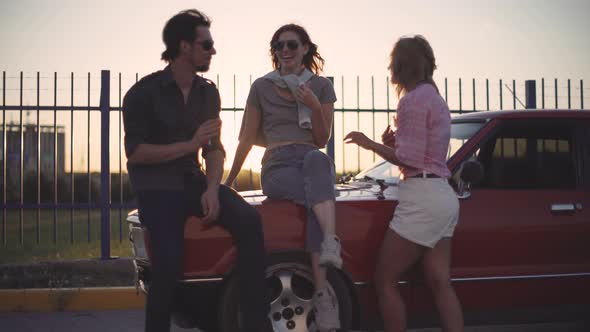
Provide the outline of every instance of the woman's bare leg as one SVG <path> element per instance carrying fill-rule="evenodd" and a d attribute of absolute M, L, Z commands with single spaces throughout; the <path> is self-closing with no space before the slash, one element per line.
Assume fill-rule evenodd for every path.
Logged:
<path fill-rule="evenodd" d="M 405 306 L 398 288 L 398 283 L 403 273 L 407 271 L 420 257 L 424 251 L 423 247 L 403 238 L 389 228 L 385 235 L 381 248 L 378 259 L 375 277 L 376 290 L 378 296 L 380 311 L 383 319 L 385 332 L 402 332 L 406 330 L 406 313 Z"/>
<path fill-rule="evenodd" d="M 440 317 L 443 331 L 448 332 L 459 332 L 463 331 L 464 324 L 462 311 L 460 303 L 451 284 L 450 277 L 451 251 L 451 238 L 445 237 L 440 240 L 433 249 L 427 249 L 423 258 L 423 267 L 426 280 L 433 294 Z"/>
<path fill-rule="evenodd" d="M 335 201 L 331 200 L 328 200 L 315 204 L 312 209 L 325 236 L 334 235 L 335 233 Z"/>
<path fill-rule="evenodd" d="M 319 258 L 320 254 L 318 253 L 311 253 L 312 273 L 313 271 L 314 285 L 316 290 L 322 289 L 326 286 L 327 282 L 327 275 L 326 268 L 320 266 L 319 262 Z"/>

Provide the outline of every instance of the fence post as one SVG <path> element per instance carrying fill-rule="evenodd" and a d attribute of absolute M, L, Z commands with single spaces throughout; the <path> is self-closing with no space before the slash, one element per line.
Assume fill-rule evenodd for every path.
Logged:
<path fill-rule="evenodd" d="M 332 120 L 332 124 L 331 133 L 326 149 L 327 155 L 334 161 L 335 161 L 334 150 L 334 141 L 335 131 L 334 120 L 334 116 L 333 114 Z M 330 76 L 326 77 L 331 81 L 332 85 L 334 85 L 334 77 Z"/>
<path fill-rule="evenodd" d="M 568 83 L 567 87 L 568 93 L 568 109 L 571 109 L 571 79 L 568 79 Z"/>
<path fill-rule="evenodd" d="M 583 110 L 584 108 L 584 80 L 580 80 L 580 109 Z"/>
<path fill-rule="evenodd" d="M 528 109 L 535 109 L 536 107 L 536 81 L 534 80 L 526 80 L 525 83 L 525 108 Z"/>
<path fill-rule="evenodd" d="M 100 105 L 101 121 L 101 192 L 100 196 L 101 222 L 101 259 L 111 259 L 110 248 L 110 144 L 109 140 L 110 126 L 110 71 L 106 70 L 101 70 L 101 77 Z"/>

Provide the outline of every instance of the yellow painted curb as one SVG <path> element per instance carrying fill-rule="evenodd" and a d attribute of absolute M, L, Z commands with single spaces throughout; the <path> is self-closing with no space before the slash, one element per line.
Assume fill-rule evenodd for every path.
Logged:
<path fill-rule="evenodd" d="M 36 312 L 59 311 L 94 310 L 133 309 L 139 309 L 144 307 L 145 298 L 142 292 L 138 293 L 134 287 L 95 287 L 91 288 L 72 288 L 50 289 L 32 289 L 0 290 L 0 312 L 13 311 L 32 311 Z"/>

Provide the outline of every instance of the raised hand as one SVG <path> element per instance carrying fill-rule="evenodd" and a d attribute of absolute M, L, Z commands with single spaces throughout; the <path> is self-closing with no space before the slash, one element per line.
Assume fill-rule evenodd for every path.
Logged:
<path fill-rule="evenodd" d="M 298 88 L 295 92 L 295 98 L 300 102 L 311 108 L 313 105 L 321 103 L 319 101 L 319 100 L 313 91 L 309 88 L 308 84 L 300 84 Z"/>
<path fill-rule="evenodd" d="M 390 147 L 394 147 L 395 145 L 395 138 L 396 140 L 395 132 L 391 128 L 389 124 L 383 133 L 382 132 L 381 139 L 383 144 Z"/>
<path fill-rule="evenodd" d="M 212 138 L 220 135 L 222 121 L 218 118 L 214 118 L 216 119 L 211 119 L 206 121 L 202 124 L 199 127 L 196 131 L 191 140 L 191 144 L 197 149 L 202 146 L 209 143 Z"/>
<path fill-rule="evenodd" d="M 370 139 L 364 134 L 362 132 L 352 131 L 345 136 L 344 140 L 346 144 L 354 143 L 365 149 L 370 149 L 370 146 L 373 141 Z"/>

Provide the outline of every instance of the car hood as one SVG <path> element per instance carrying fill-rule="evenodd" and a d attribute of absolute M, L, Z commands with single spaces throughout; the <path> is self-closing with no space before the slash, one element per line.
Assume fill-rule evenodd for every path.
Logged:
<path fill-rule="evenodd" d="M 339 184 L 335 185 L 336 195 L 336 201 L 350 201 L 373 200 L 381 199 L 392 200 L 398 200 L 398 192 L 396 184 L 388 184 L 386 188 L 381 192 L 379 185 L 371 182 L 357 181 L 345 184 Z M 263 194 L 262 190 L 252 190 L 250 191 L 242 191 L 240 193 L 244 199 L 250 203 L 255 205 L 259 204 L 267 198 L 267 196 Z"/>
<path fill-rule="evenodd" d="M 397 184 L 388 184 L 386 188 L 381 192 L 379 185 L 370 182 L 358 181 L 354 181 L 346 184 L 339 184 L 335 185 L 336 195 L 336 201 L 358 201 L 377 200 L 381 199 L 385 200 L 398 201 L 398 189 Z M 248 191 L 241 191 L 240 194 L 246 201 L 252 205 L 259 205 L 268 197 L 260 190 L 252 190 Z M 127 221 L 139 225 L 138 209 L 135 209 L 127 214 Z"/>

